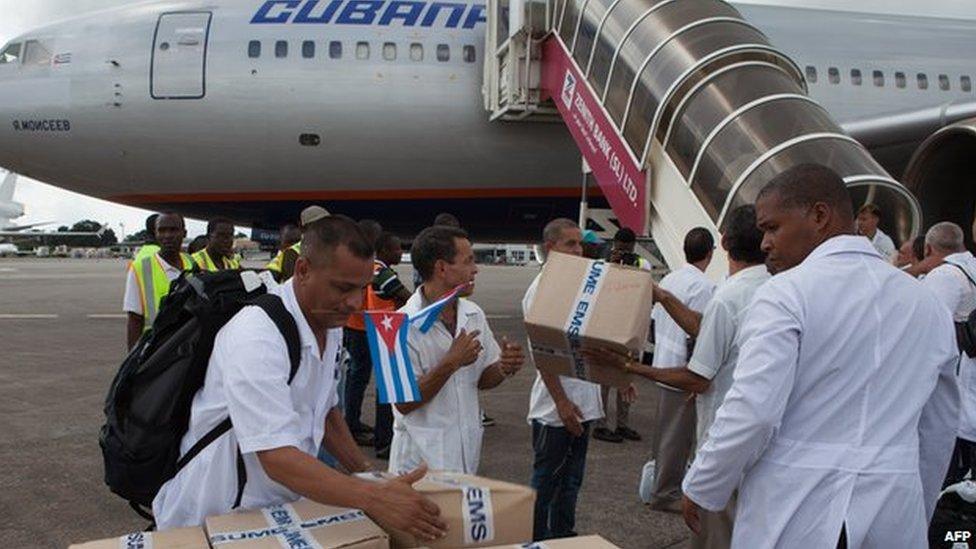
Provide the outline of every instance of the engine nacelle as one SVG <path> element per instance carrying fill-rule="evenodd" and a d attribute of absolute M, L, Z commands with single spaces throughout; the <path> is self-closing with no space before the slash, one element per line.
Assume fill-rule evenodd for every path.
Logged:
<path fill-rule="evenodd" d="M 914 193 L 921 205 L 924 230 L 941 221 L 951 221 L 963 228 L 968 249 L 976 251 L 973 238 L 974 222 L 976 217 L 976 150 L 976 117 L 950 125 L 937 131 L 923 141 L 912 157 L 904 173 L 903 184 Z"/>

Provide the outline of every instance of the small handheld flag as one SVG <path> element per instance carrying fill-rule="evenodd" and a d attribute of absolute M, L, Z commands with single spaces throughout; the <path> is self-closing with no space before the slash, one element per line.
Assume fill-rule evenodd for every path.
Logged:
<path fill-rule="evenodd" d="M 419 323 L 419 331 L 424 334 L 431 328 L 444 307 L 456 298 L 468 285 L 461 285 L 414 315 L 391 311 L 364 311 L 364 317 L 366 330 L 374 371 L 376 377 L 379 402 L 385 404 L 416 402 L 422 399 L 409 356 L 407 341 L 410 326 L 414 323 Z"/>

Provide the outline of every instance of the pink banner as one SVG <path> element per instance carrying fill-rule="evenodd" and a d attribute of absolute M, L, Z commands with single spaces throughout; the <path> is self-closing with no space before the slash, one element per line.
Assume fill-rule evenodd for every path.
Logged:
<path fill-rule="evenodd" d="M 645 233 L 647 197 L 645 187 L 646 175 L 635 160 L 591 88 L 558 38 L 550 38 L 543 46 L 543 64 L 542 87 L 554 100 L 568 128 L 621 225 L 630 228 L 640 235 Z"/>

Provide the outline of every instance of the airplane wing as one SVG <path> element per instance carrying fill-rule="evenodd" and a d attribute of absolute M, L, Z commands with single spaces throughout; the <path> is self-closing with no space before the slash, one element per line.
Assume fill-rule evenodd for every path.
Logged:
<path fill-rule="evenodd" d="M 50 225 L 54 222 L 42 222 L 40 223 L 34 223 L 25 225 L 17 226 L 5 227 L 2 231 L 9 233 L 17 233 L 29 229 L 46 225 Z"/>
<path fill-rule="evenodd" d="M 976 117 L 976 101 L 965 103 L 951 103 L 939 106 L 922 108 L 912 111 L 902 111 L 886 113 L 865 118 L 845 121 L 841 123 L 842 128 L 850 135 L 870 149 L 906 143 L 917 143 L 924 140 L 937 130 L 965 119 Z"/>
<path fill-rule="evenodd" d="M 12 231 L 6 230 L 0 231 L 0 237 L 19 237 L 24 238 L 47 237 L 101 237 L 104 233 L 106 229 L 104 228 L 96 232 L 59 232 L 55 231 L 39 232 Z"/>

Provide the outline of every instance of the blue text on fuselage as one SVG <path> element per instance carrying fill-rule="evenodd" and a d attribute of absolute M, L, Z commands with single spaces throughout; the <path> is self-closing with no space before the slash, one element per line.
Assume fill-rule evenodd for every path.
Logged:
<path fill-rule="evenodd" d="M 442 25 L 447 28 L 457 28 L 472 29 L 477 25 L 486 21 L 485 5 L 454 2 L 432 2 L 409 0 L 267 0 L 252 17 L 251 24 L 321 24 L 390 26 L 397 20 L 403 27 L 430 27 Z"/>

